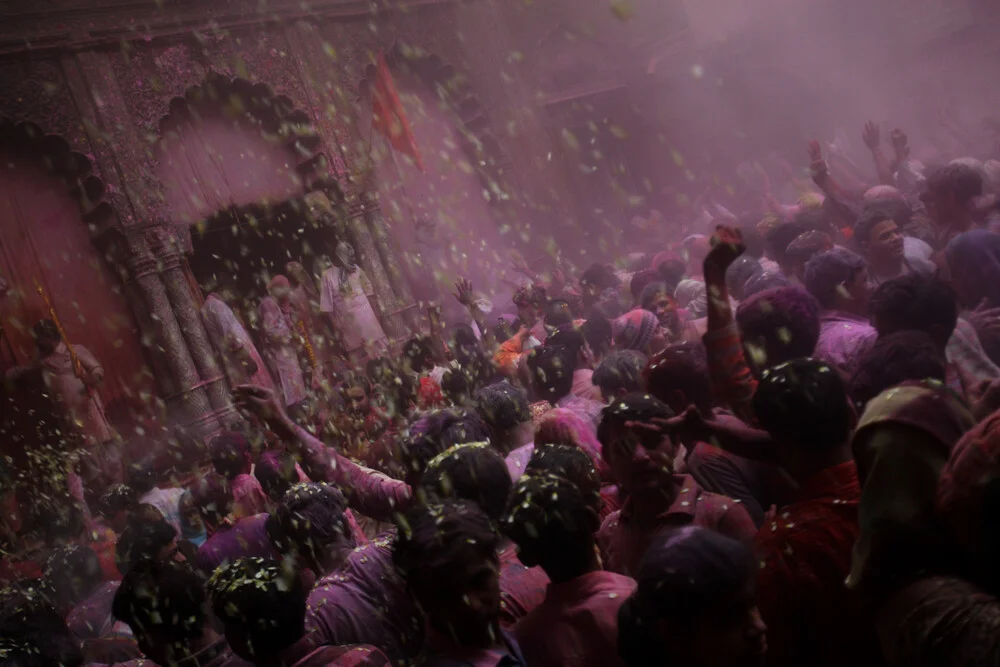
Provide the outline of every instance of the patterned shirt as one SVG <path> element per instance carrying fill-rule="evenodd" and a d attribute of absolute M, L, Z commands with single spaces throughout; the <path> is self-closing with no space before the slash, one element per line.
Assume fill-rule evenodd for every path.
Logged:
<path fill-rule="evenodd" d="M 633 575 L 657 531 L 664 527 L 692 525 L 708 528 L 748 544 L 752 542 L 757 529 L 749 515 L 739 502 L 726 497 L 704 491 L 690 475 L 674 475 L 674 483 L 679 490 L 675 500 L 667 510 L 653 520 L 642 524 L 634 515 L 634 506 L 631 498 L 627 498 L 622 509 L 609 515 L 604 521 L 597 535 L 597 540 L 606 570 L 628 575 Z"/>
<path fill-rule="evenodd" d="M 959 319 L 955 329 L 948 341 L 945 349 L 947 364 L 946 384 L 954 391 L 972 401 L 980 398 L 980 386 L 985 381 L 992 381 L 1000 377 L 1000 369 L 989 357 L 985 351 L 974 327 L 964 319 Z"/>
<path fill-rule="evenodd" d="M 516 636 L 527 661 L 533 667 L 610 667 L 623 664 L 617 652 L 617 616 L 619 607 L 637 586 L 631 578 L 611 572 L 594 571 L 563 583 L 550 583 L 543 603 L 524 618 L 515 628 Z"/>
<path fill-rule="evenodd" d="M 501 602 L 500 621 L 503 628 L 508 629 L 512 627 L 540 604 L 544 600 L 546 587 L 549 583 L 549 578 L 540 567 L 527 568 L 518 560 L 516 545 L 510 544 L 499 551 L 500 573 L 499 583 L 501 594 Z"/>
<path fill-rule="evenodd" d="M 863 610 L 860 597 L 844 585 L 850 569 L 852 548 L 859 535 L 858 512 L 861 492 L 854 461 L 849 461 L 824 470 L 801 483 L 797 500 L 782 509 L 773 521 L 765 524 L 757 535 L 756 548 L 760 561 L 758 576 L 758 606 L 768 629 L 767 665 L 869 665 L 879 653 L 870 618 Z"/>

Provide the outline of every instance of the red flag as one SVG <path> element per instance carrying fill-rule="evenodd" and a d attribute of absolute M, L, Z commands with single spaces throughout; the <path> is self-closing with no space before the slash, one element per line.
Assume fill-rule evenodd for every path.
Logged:
<path fill-rule="evenodd" d="M 384 52 L 380 50 L 377 59 L 377 68 L 376 79 L 373 91 L 373 126 L 387 138 L 394 149 L 412 157 L 419 168 L 424 172 L 424 165 L 410 125 L 385 59 Z"/>

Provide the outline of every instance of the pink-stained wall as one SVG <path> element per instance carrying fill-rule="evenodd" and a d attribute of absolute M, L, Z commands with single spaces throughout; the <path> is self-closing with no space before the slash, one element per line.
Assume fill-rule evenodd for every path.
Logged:
<path fill-rule="evenodd" d="M 478 291 L 502 301 L 510 295 L 510 286 L 499 279 L 502 272 L 509 264 L 509 245 L 502 237 L 484 196 L 483 186 L 461 146 L 461 136 L 457 120 L 441 103 L 433 91 L 404 77 L 397 77 L 396 82 L 426 168 L 423 173 L 406 156 L 392 153 L 387 141 L 376 133 L 372 141 L 383 211 L 391 227 L 391 234 L 411 274 L 420 280 L 413 249 L 424 249 L 418 244 L 414 221 L 428 219 L 436 222 L 438 251 L 430 253 L 434 286 L 417 286 L 417 296 L 426 298 L 436 291 L 450 316 L 460 317 L 463 313 L 451 295 L 455 281 L 460 277 L 468 277 Z"/>
<path fill-rule="evenodd" d="M 193 224 L 233 205 L 282 201 L 301 192 L 301 185 L 295 171 L 294 157 L 278 138 L 269 139 L 253 128 L 244 128 L 220 118 L 208 118 L 195 123 L 186 124 L 162 139 L 158 147 L 157 176 L 163 184 L 165 201 L 175 223 Z"/>
<path fill-rule="evenodd" d="M 46 173 L 40 165 L 28 159 L 0 154 L 0 273 L 11 283 L 12 291 L 0 304 L 0 316 L 10 347 L 5 340 L 0 358 L 9 365 L 11 347 L 18 365 L 34 363 L 37 354 L 30 330 L 38 320 L 50 316 L 34 285 L 36 280 L 42 285 L 56 309 L 71 343 L 87 347 L 105 366 L 105 382 L 99 390 L 111 422 L 128 438 L 131 428 L 144 420 L 140 415 L 150 415 L 154 383 L 144 355 L 141 337 L 122 291 L 122 286 L 91 241 L 87 226 L 80 217 L 79 208 L 62 182 Z"/>

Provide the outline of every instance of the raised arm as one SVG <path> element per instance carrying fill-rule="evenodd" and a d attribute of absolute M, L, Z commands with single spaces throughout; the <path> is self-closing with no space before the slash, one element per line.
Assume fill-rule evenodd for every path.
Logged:
<path fill-rule="evenodd" d="M 881 147 L 881 138 L 879 126 L 872 121 L 868 121 L 865 126 L 862 137 L 865 144 L 871 152 L 878 176 L 879 183 L 883 185 L 892 185 L 893 181 L 892 170 L 889 162 Z"/>
<path fill-rule="evenodd" d="M 381 521 L 391 521 L 394 514 L 405 508 L 412 499 L 411 487 L 404 482 L 396 480 L 354 462 L 324 444 L 305 429 L 293 422 L 284 411 L 273 392 L 261 387 L 244 385 L 237 388 L 235 392 L 236 403 L 240 410 L 262 424 L 290 445 L 293 452 L 300 457 L 303 469 L 313 480 L 322 481 L 336 485 L 344 492 L 353 508 L 374 519 Z"/>
<path fill-rule="evenodd" d="M 726 270 L 745 250 L 738 230 L 720 226 L 712 240 L 713 245 L 704 262 L 704 272 L 709 305 L 707 319 L 707 332 L 703 338 L 713 389 L 717 398 L 728 405 L 739 418 L 748 423 L 753 423 L 752 398 L 757 385 L 747 363 L 730 304 L 725 278 Z"/>
<path fill-rule="evenodd" d="M 488 352 L 493 352 L 496 348 L 497 344 L 492 331 L 488 326 L 486 319 L 481 310 L 476 306 L 472 283 L 467 278 L 460 278 L 455 284 L 455 292 L 453 295 L 459 303 L 466 307 L 477 326 L 481 334 L 482 343 Z"/>

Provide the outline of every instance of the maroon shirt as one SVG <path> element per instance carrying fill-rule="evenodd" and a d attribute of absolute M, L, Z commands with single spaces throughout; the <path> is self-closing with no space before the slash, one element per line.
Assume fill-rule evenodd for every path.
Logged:
<path fill-rule="evenodd" d="M 383 652 L 393 664 L 406 664 L 407 659 L 417 654 L 422 646 L 425 622 L 408 594 L 404 583 L 395 570 L 392 561 L 392 539 L 383 537 L 355 550 L 338 570 L 320 579 L 310 593 L 307 605 L 306 628 L 315 632 L 323 643 L 335 645 L 364 644 L 374 646 Z"/>
<path fill-rule="evenodd" d="M 550 583 L 544 601 L 517 624 L 514 630 L 519 644 L 527 662 L 531 667 L 612 667 L 623 664 L 617 652 L 617 618 L 619 607 L 635 589 L 636 583 L 629 577 L 605 571 L 594 571 L 563 583 Z"/>
<path fill-rule="evenodd" d="M 502 628 L 509 629 L 544 600 L 549 578 L 540 567 L 527 568 L 517 559 L 516 546 L 511 544 L 499 551 L 501 603 L 500 620 Z"/>
<path fill-rule="evenodd" d="M 382 667 L 390 664 L 387 658 L 375 647 L 367 646 L 338 646 L 324 645 L 315 633 L 310 633 L 280 653 L 274 667 L 324 667 L 330 665 L 341 667 Z"/>
<path fill-rule="evenodd" d="M 708 528 L 748 544 L 752 543 L 757 528 L 744 507 L 738 502 L 726 497 L 704 491 L 690 475 L 674 475 L 674 482 L 680 488 L 677 497 L 669 508 L 651 522 L 641 523 L 633 516 L 632 498 L 627 498 L 622 509 L 608 516 L 604 521 L 597 535 L 597 539 L 606 570 L 628 575 L 633 575 L 656 533 L 663 527 L 693 525 Z"/>
<path fill-rule="evenodd" d="M 766 522 L 757 535 L 756 548 L 760 563 L 758 574 L 758 606 L 768 630 L 766 662 L 767 666 L 832 665 L 850 665 L 854 667 L 882 664 L 881 653 L 874 633 L 873 620 L 864 610 L 858 595 L 846 588 L 845 581 L 851 567 L 852 548 L 859 535 L 858 508 L 861 493 L 855 463 L 848 461 L 820 472 L 802 483 L 795 501 L 781 510 L 772 522 Z"/>

